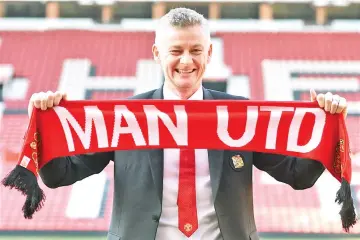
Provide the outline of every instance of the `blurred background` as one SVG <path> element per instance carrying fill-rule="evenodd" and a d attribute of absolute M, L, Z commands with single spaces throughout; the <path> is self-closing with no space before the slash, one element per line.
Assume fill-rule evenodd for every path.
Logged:
<path fill-rule="evenodd" d="M 123 98 L 159 87 L 163 81 L 161 69 L 152 59 L 151 47 L 154 40 L 154 28 L 156 20 L 172 8 L 181 6 L 195 9 L 209 19 L 214 47 L 213 59 L 206 73 L 205 87 L 248 97 L 255 100 L 309 100 L 309 88 L 313 88 L 318 92 L 330 92 L 338 93 L 347 98 L 349 106 L 347 122 L 351 141 L 353 168 L 352 192 L 357 210 L 360 206 L 360 7 L 360 0 L 220 0 L 216 1 L 194 0 L 187 1 L 125 0 L 81 0 L 77 1 L 59 0 L 34 0 L 20 1 L 0 0 L 0 179 L 4 177 L 16 163 L 28 121 L 26 113 L 28 100 L 35 91 L 67 91 L 69 99 L 104 99 Z M 43 240 L 62 239 L 105 239 L 110 220 L 113 194 L 113 165 L 110 164 L 103 172 L 70 186 L 52 190 L 39 181 L 47 196 L 46 204 L 40 212 L 36 213 L 33 220 L 24 220 L 21 210 L 25 198 L 18 192 L 0 187 L 0 240 L 39 239 Z M 254 174 L 254 201 L 257 226 L 263 240 L 287 239 L 360 239 L 360 224 L 351 229 L 351 234 L 343 234 L 338 213 L 339 207 L 334 201 L 339 184 L 326 171 L 313 188 L 303 191 L 296 191 L 255 169 Z"/>

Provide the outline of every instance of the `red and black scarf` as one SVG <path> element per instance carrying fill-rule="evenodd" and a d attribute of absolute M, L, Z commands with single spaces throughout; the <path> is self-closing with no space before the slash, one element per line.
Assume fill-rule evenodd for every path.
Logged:
<path fill-rule="evenodd" d="M 57 157 L 94 152 L 154 148 L 192 148 L 255 151 L 293 156 L 320 161 L 326 168 L 342 185 L 336 195 L 336 202 L 342 205 L 340 213 L 343 228 L 347 231 L 357 222 L 350 188 L 351 174 L 351 164 L 348 134 L 343 115 L 327 113 L 315 103 L 220 100 L 205 101 L 141 100 L 117 100 L 113 101 L 64 101 L 58 106 L 45 111 L 33 110 L 17 166 L 2 181 L 3 185 L 20 190 L 27 197 L 23 207 L 24 217 L 29 218 L 43 206 L 45 197 L 37 182 L 38 171 L 47 163 Z"/>

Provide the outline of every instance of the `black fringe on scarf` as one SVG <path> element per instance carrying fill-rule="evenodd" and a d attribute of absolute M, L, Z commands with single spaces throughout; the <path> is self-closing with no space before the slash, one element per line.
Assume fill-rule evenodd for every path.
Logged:
<path fill-rule="evenodd" d="M 343 228 L 346 232 L 349 232 L 349 228 L 353 226 L 357 222 L 355 210 L 353 200 L 351 194 L 351 189 L 349 184 L 343 177 L 342 179 L 341 186 L 336 195 L 335 203 L 342 204 L 342 205 L 341 209 L 339 213 L 340 214 Z"/>
<path fill-rule="evenodd" d="M 45 200 L 44 192 L 40 188 L 38 184 L 36 176 L 32 172 L 25 168 L 21 166 L 17 165 L 1 182 L 5 187 L 9 187 L 10 189 L 14 188 L 20 191 L 24 195 L 26 196 L 26 200 L 23 206 L 22 210 L 26 219 L 32 219 L 33 214 L 41 209 Z"/>
<path fill-rule="evenodd" d="M 14 188 L 20 191 L 24 195 L 26 196 L 26 200 L 23 206 L 22 210 L 26 219 L 32 219 L 34 213 L 41 209 L 45 201 L 45 196 L 43 190 L 39 187 L 36 176 L 32 172 L 25 168 L 21 166 L 17 165 L 1 182 L 5 187 Z M 342 179 L 341 186 L 336 195 L 335 203 L 342 204 L 340 212 L 341 219 L 343 228 L 347 233 L 351 227 L 356 224 L 357 220 L 353 201 L 351 193 L 351 189 L 349 183 L 344 179 Z"/>

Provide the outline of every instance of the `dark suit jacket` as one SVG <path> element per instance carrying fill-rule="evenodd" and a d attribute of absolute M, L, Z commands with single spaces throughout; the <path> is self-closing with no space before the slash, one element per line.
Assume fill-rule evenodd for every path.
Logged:
<path fill-rule="evenodd" d="M 112 159 L 114 163 L 114 194 L 112 218 L 107 240 L 151 240 L 155 238 L 162 207 L 163 155 L 163 150 L 132 150 L 130 151 L 121 151 L 72 156 L 54 159 L 41 169 L 40 175 L 44 183 L 51 188 L 55 188 L 72 184 L 93 174 L 100 173 Z M 277 180 L 287 184 L 296 189 L 305 189 L 313 186 L 325 169 L 322 164 L 316 161 L 256 152 L 208 150 L 212 190 L 214 203 L 223 240 L 259 240 L 254 219 L 252 178 L 253 166 L 268 173 Z M 225 93 L 204 89 L 204 99 L 208 100 L 215 99 L 236 99 L 242 100 L 246 98 L 230 95 Z M 163 99 L 161 88 L 132 97 L 134 99 Z M 231 166 L 232 156 L 240 154 L 244 160 L 244 166 L 238 169 Z"/>

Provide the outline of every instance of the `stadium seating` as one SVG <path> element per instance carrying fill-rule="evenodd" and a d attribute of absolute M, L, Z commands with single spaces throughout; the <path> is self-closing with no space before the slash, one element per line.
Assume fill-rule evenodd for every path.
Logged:
<path fill-rule="evenodd" d="M 130 32 L 124 33 L 83 31 L 60 31 L 36 32 L 8 32 L 1 32 L 2 44 L 0 58 L 0 63 L 11 63 L 16 70 L 15 75 L 26 77 L 31 83 L 26 96 L 27 100 L 34 92 L 53 90 L 57 90 L 59 84 L 58 80 L 61 74 L 62 66 L 65 59 L 76 59 L 83 58 L 90 59 L 94 67 L 96 75 L 103 76 L 134 76 L 136 72 L 136 65 L 138 60 L 144 58 L 149 58 L 151 55 L 151 47 L 153 39 L 153 33 L 134 33 Z M 15 109 L 26 107 L 27 101 L 11 101 L 6 103 L 8 108 Z"/>
<path fill-rule="evenodd" d="M 151 59 L 151 47 L 154 37 L 152 33 L 130 32 L 62 31 L 28 32 L 1 32 L 0 64 L 12 64 L 15 71 L 15 77 L 27 78 L 30 83 L 24 100 L 5 100 L 6 106 L 5 114 L 1 120 L 0 141 L 3 161 L 0 170 L 0 176 L 3 177 L 13 166 L 13 158 L 20 149 L 27 122 L 26 109 L 27 101 L 33 92 L 53 90 L 58 88 L 64 61 L 68 59 L 89 59 L 93 68 L 90 75 L 95 76 L 116 76 L 132 78 L 136 75 L 137 63 L 140 59 Z M 302 61 L 318 62 L 320 67 L 322 62 L 332 62 L 337 65 L 336 61 L 349 62 L 360 60 L 360 35 L 356 33 L 271 33 L 267 32 L 257 33 L 220 33 L 215 35 L 223 40 L 225 64 L 229 66 L 234 76 L 247 76 L 250 81 L 250 93 L 252 99 L 266 99 L 266 88 L 269 84 L 276 85 L 276 72 L 272 83 L 267 82 L 264 70 L 266 66 L 265 61 L 283 61 L 302 65 Z M 319 186 L 303 191 L 296 191 L 285 185 L 274 181 L 265 173 L 255 170 L 254 179 L 254 201 L 256 218 L 259 232 L 308 232 L 338 233 L 342 231 L 336 210 L 324 206 Z M 96 219 L 72 219 L 67 216 L 66 211 L 69 201 L 72 187 L 65 187 L 54 190 L 47 189 L 42 183 L 41 187 L 46 191 L 47 200 L 43 209 L 31 221 L 23 219 L 20 211 L 24 198 L 17 192 L 2 189 L 0 200 L 4 206 L 0 210 L 0 230 L 81 230 L 106 231 L 110 220 L 112 201 L 113 176 L 112 171 L 112 164 L 104 170 L 109 181 L 105 188 L 101 214 Z M 314 66 L 314 72 L 290 71 L 288 75 L 289 81 L 303 81 L 334 77 L 334 81 L 348 81 L 360 84 L 360 67 L 358 72 L 338 71 L 333 68 L 317 71 Z M 360 153 L 360 132 L 359 128 L 360 118 L 360 110 L 349 112 L 348 123 L 353 153 Z M 124 98 L 133 94 L 134 89 L 102 90 L 91 89 L 86 96 L 90 99 Z M 353 105 L 360 101 L 360 90 L 350 88 L 325 90 L 342 93 Z M 298 90 L 294 88 L 290 95 L 294 99 L 309 100 L 308 89 Z M 336 198 L 329 186 L 329 202 Z M 355 197 L 359 191 L 356 182 L 354 189 Z M 334 219 L 328 217 L 327 212 L 334 212 Z M 351 231 L 360 233 L 360 227 L 358 226 Z M 358 166 L 353 166 L 356 171 L 360 170 Z"/>

